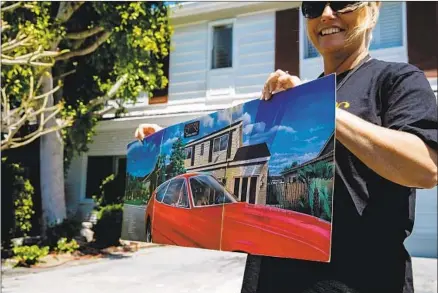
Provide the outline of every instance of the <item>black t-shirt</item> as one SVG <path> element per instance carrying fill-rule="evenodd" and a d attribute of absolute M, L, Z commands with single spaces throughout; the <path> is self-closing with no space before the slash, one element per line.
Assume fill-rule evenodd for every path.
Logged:
<path fill-rule="evenodd" d="M 248 255 L 242 289 L 242 293 L 344 292 L 398 292 L 413 292 L 412 270 L 410 257 L 403 244 L 405 239 L 411 232 L 414 224 L 415 208 L 415 189 L 398 185 L 383 178 L 370 169 L 340 143 L 336 140 L 335 149 L 335 189 L 333 208 L 332 254 L 330 263 L 322 263 Z M 438 127 L 436 98 L 423 72 L 411 65 L 371 59 L 360 67 L 337 92 L 338 106 L 373 124 L 415 134 L 434 149 L 438 149 L 437 134 Z M 346 76 L 347 72 L 337 76 L 337 84 Z"/>

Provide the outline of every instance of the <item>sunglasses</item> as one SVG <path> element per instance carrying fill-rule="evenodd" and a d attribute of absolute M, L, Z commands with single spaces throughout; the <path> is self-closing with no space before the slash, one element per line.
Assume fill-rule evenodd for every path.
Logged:
<path fill-rule="evenodd" d="M 367 3 L 361 1 L 351 2 L 342 1 L 328 2 L 320 1 L 322 2 L 316 1 L 302 1 L 302 13 L 305 18 L 312 19 L 316 18 L 321 16 L 326 6 L 329 5 L 332 10 L 337 13 L 345 13 L 353 11 Z"/>

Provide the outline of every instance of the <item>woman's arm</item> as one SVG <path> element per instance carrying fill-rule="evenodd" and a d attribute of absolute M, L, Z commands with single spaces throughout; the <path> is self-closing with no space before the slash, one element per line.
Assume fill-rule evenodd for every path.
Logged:
<path fill-rule="evenodd" d="M 336 139 L 340 142 L 356 156 L 366 165 L 381 176 L 400 185 L 421 188 L 432 188 L 437 185 L 437 151 L 432 149 L 428 146 L 416 135 L 405 132 L 390 129 L 375 125 L 364 120 L 342 109 L 337 109 L 336 116 Z"/>

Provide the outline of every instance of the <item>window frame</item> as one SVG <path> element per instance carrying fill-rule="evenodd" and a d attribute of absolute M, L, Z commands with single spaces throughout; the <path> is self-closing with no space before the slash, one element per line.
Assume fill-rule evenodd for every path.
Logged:
<path fill-rule="evenodd" d="M 229 133 L 226 133 L 213 139 L 213 154 L 217 153 L 221 153 L 222 152 L 227 151 L 229 143 Z M 221 139 L 226 136 L 227 136 L 227 142 L 224 150 L 221 150 Z M 215 151 L 215 143 L 218 139 L 219 141 L 219 150 Z"/>
<path fill-rule="evenodd" d="M 236 20 L 233 18 L 229 19 L 214 21 L 208 23 L 208 35 L 207 68 L 207 72 L 213 72 L 230 71 L 235 69 L 237 64 L 236 65 L 237 60 L 236 56 L 237 52 L 236 47 L 237 49 L 236 42 Z M 214 28 L 218 26 L 222 26 L 225 25 L 232 25 L 232 45 L 231 49 L 232 55 L 231 61 L 232 63 L 231 67 L 221 68 L 212 68 L 212 61 L 213 61 L 212 57 L 213 43 Z"/>
<path fill-rule="evenodd" d="M 193 155 L 193 148 L 191 147 L 189 147 L 185 149 L 185 160 L 191 160 Z"/>
<path fill-rule="evenodd" d="M 205 176 L 210 177 L 210 176 L 214 178 L 212 179 L 217 181 L 217 179 L 212 175 L 196 175 L 198 176 L 193 176 L 189 178 L 188 177 L 187 184 L 188 182 L 188 187 L 190 190 L 190 195 L 193 205 L 193 207 L 194 209 L 199 208 L 207 208 L 211 207 L 224 206 L 222 205 L 233 203 L 233 202 L 222 203 L 216 204 L 217 203 L 205 205 L 197 205 L 196 203 L 192 185 L 192 180 L 200 180 L 199 177 L 203 177 Z M 225 186 L 223 186 L 219 183 L 221 182 L 218 182 L 219 185 L 221 185 L 220 187 L 223 188 L 223 192 L 225 192 L 229 193 Z M 233 196 L 231 195 L 230 195 L 231 197 Z"/>
<path fill-rule="evenodd" d="M 309 58 L 305 58 L 305 53 L 307 50 L 306 43 L 311 41 L 307 39 L 307 35 L 305 29 L 305 19 L 302 14 L 300 7 L 299 9 L 299 27 L 300 25 L 299 34 L 299 62 L 300 78 L 304 81 L 314 80 L 323 70 L 323 64 L 322 57 L 318 56 Z M 385 60 L 396 60 L 399 62 L 408 62 L 407 37 L 407 17 L 406 2 L 398 1 L 396 3 L 401 3 L 402 13 L 402 45 L 394 47 L 370 50 L 371 56 L 378 59 Z"/>
<path fill-rule="evenodd" d="M 188 205 L 187 207 L 176 205 L 172 205 L 164 202 L 165 197 L 166 198 L 168 190 L 169 190 L 169 186 L 176 181 L 180 181 L 182 182 L 181 186 L 179 190 L 181 191 L 181 188 L 187 188 L 186 181 L 186 179 L 184 178 L 175 178 L 171 180 L 170 180 L 167 185 L 166 188 L 165 193 L 161 202 L 159 202 L 159 203 L 170 207 L 182 209 L 190 209 L 190 204 L 188 196 L 187 189 L 186 190 L 187 195 Z M 180 202 L 180 198 L 181 200 L 180 196 L 177 201 L 177 203 Z"/>

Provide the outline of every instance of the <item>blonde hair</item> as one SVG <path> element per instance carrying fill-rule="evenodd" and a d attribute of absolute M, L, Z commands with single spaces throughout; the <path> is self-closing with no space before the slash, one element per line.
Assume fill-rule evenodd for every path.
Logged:
<path fill-rule="evenodd" d="M 381 2 L 379 1 L 372 1 L 374 2 L 369 2 L 364 6 L 360 7 L 357 11 L 358 15 L 356 26 L 355 26 L 347 37 L 346 44 L 351 44 L 355 39 L 365 33 L 365 39 L 366 37 L 365 43 L 367 50 L 371 44 L 372 36 L 372 32 L 375 27 L 378 20 L 380 10 Z"/>

